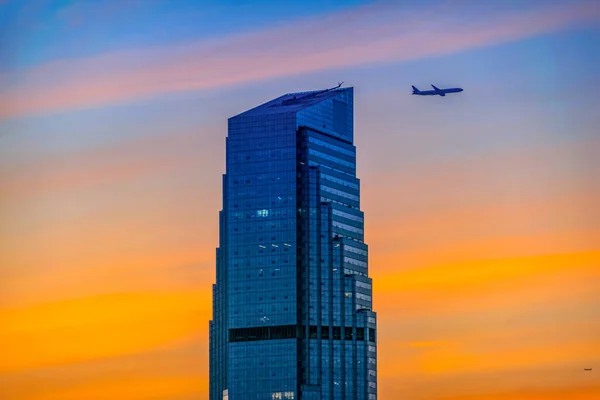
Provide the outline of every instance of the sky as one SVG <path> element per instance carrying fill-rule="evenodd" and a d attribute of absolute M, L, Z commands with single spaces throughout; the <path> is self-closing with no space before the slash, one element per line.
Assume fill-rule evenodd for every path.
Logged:
<path fill-rule="evenodd" d="M 431 400 L 520 399 L 598 400 L 600 393 L 600 127 L 600 4 L 596 1 L 322 1 L 118 1 L 90 2 L 0 0 L 0 398 L 7 400 L 135 399 L 170 400 L 208 400 L 208 321 L 211 317 L 211 286 L 214 280 L 228 118 L 285 93 L 333 87 L 339 80 L 355 89 L 355 137 L 370 270 L 374 283 L 374 308 L 378 315 L 378 390 L 380 399 Z M 461 86 L 464 92 L 442 98 L 411 96 L 411 84 L 425 90 L 432 84 L 441 87 Z"/>

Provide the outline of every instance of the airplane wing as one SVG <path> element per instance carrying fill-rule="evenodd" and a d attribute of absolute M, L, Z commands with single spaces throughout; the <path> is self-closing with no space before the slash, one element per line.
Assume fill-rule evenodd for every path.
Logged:
<path fill-rule="evenodd" d="M 435 92 L 441 96 L 445 96 L 445 92 L 432 84 L 431 86 L 434 88 Z"/>

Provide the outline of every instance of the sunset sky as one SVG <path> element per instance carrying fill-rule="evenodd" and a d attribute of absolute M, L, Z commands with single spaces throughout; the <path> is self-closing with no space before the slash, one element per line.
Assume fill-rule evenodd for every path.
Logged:
<path fill-rule="evenodd" d="M 0 400 L 208 400 L 208 333 L 225 157 L 227 118 L 288 92 L 328 88 L 340 81 L 355 88 L 355 136 L 361 192 L 379 332 L 379 398 L 410 400 L 600 400 L 600 1 L 435 1 L 233 1 L 34 1 L 0 0 Z M 443 98 L 411 96 L 411 85 L 426 88 L 460 86 L 466 91 Z"/>

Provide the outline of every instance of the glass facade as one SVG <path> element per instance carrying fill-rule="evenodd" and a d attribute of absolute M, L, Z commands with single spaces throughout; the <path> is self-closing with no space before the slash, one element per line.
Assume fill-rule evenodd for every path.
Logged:
<path fill-rule="evenodd" d="M 377 399 L 376 315 L 372 310 L 372 283 L 368 275 L 368 248 L 364 241 L 364 223 L 360 203 L 360 182 L 356 177 L 356 150 L 353 144 L 353 88 L 344 88 L 285 95 L 229 119 L 226 146 L 226 172 L 223 178 L 223 208 L 220 214 L 220 239 L 216 255 L 217 281 L 213 288 L 213 318 L 210 322 L 210 400 L 325 399 Z"/>

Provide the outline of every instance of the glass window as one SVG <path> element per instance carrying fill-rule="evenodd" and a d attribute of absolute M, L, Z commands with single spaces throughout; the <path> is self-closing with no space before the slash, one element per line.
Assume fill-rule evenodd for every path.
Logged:
<path fill-rule="evenodd" d="M 342 159 L 313 149 L 309 149 L 308 153 L 324 159 L 327 160 L 332 161 L 340 165 L 345 166 L 350 168 L 354 168 L 355 164 L 355 163 L 348 161 Z"/>
<path fill-rule="evenodd" d="M 315 138 L 313 137 L 309 137 L 309 142 L 314 143 L 323 147 L 325 147 L 350 156 L 354 156 L 355 152 L 332 144 Z"/>
<path fill-rule="evenodd" d="M 357 190 L 359 189 L 359 185 L 355 183 L 339 178 L 323 173 L 321 173 L 320 176 L 322 179 L 337 183 L 344 186 L 350 187 Z"/>
<path fill-rule="evenodd" d="M 356 195 L 352 194 L 336 189 L 327 186 L 321 185 L 321 189 L 326 192 L 340 196 L 351 200 L 358 201 L 359 201 L 359 197 Z"/>

